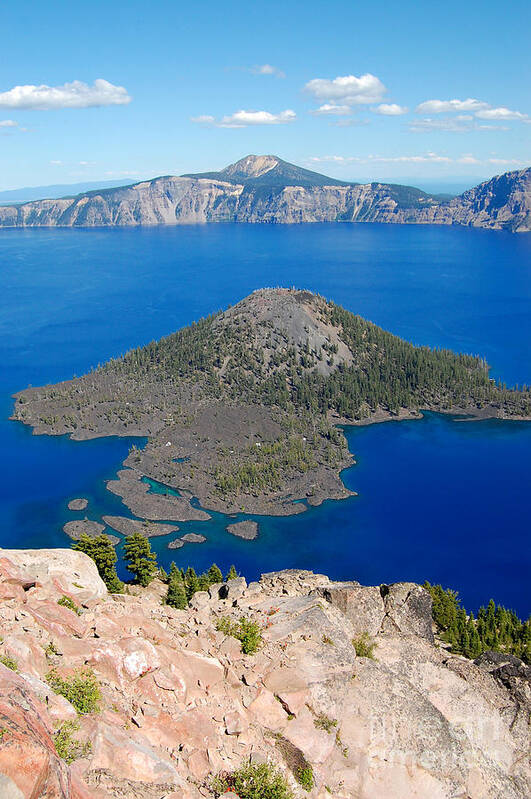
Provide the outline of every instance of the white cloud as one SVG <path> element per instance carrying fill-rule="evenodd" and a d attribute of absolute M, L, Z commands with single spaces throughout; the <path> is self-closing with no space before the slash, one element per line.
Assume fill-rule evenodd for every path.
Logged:
<path fill-rule="evenodd" d="M 210 115 L 203 115 L 191 118 L 192 122 L 224 128 L 241 128 L 249 126 L 262 125 L 276 125 L 289 123 L 297 119 L 294 110 L 288 109 L 277 114 L 273 114 L 267 111 L 258 111 L 240 110 L 230 115 L 225 115 L 219 120 Z"/>
<path fill-rule="evenodd" d="M 310 80 L 303 89 L 312 95 L 317 101 L 348 105 L 353 105 L 377 103 L 382 100 L 387 90 L 383 83 L 374 75 L 368 73 L 358 77 L 352 75 L 344 76 L 339 76 L 332 80 L 318 78 Z"/>
<path fill-rule="evenodd" d="M 433 118 L 429 117 L 419 120 L 412 121 L 409 128 L 412 132 L 419 133 L 434 131 L 455 132 L 466 132 L 471 131 L 474 127 L 472 115 L 459 115 L 456 117 Z"/>
<path fill-rule="evenodd" d="M 434 152 L 427 152 L 419 155 L 383 156 L 371 154 L 365 157 L 333 155 L 318 156 L 307 158 L 307 164 L 331 163 L 341 165 L 347 165 L 351 163 L 364 164 L 385 164 L 390 163 L 449 164 L 472 165 L 489 164 L 501 166 L 525 167 L 527 162 L 516 159 L 507 159 L 492 157 L 482 160 L 469 153 L 454 158 L 438 154 Z"/>
<path fill-rule="evenodd" d="M 447 163 L 453 161 L 449 157 L 437 155 L 436 153 L 430 152 L 420 155 L 386 157 L 375 155 L 369 155 L 365 158 L 359 157 L 351 157 L 334 155 L 330 155 L 318 157 L 313 157 L 307 160 L 313 163 L 329 162 L 338 163 L 350 163 L 354 162 L 361 163 L 398 163 L 403 162 L 422 163 L 426 162 Z"/>
<path fill-rule="evenodd" d="M 192 119 L 190 120 L 195 123 L 204 124 L 211 124 L 215 123 L 215 117 L 211 115 L 198 115 L 200 116 L 190 118 Z"/>
<path fill-rule="evenodd" d="M 433 113 L 464 112 L 474 112 L 489 107 L 488 103 L 471 98 L 464 100 L 455 99 L 446 101 L 438 100 L 429 100 L 419 104 L 415 110 L 418 113 Z"/>
<path fill-rule="evenodd" d="M 529 119 L 528 115 L 517 111 L 513 111 L 505 107 L 498 107 L 494 108 L 488 108 L 479 111 L 474 115 L 480 119 L 493 120 L 527 120 Z"/>
<path fill-rule="evenodd" d="M 452 162 L 452 159 L 446 156 L 442 156 L 432 152 L 420 155 L 404 156 L 391 157 L 369 156 L 369 161 L 372 161 L 380 163 L 399 163 L 403 162 L 408 163 L 448 163 Z"/>
<path fill-rule="evenodd" d="M 462 164 L 466 164 L 470 165 L 475 164 L 479 164 L 481 163 L 479 159 L 470 154 L 466 154 L 456 159 L 456 162 Z"/>
<path fill-rule="evenodd" d="M 370 109 L 375 113 L 388 116 L 399 116 L 407 113 L 409 109 L 407 107 L 401 106 L 395 103 L 387 104 L 383 103 L 379 105 Z"/>
<path fill-rule="evenodd" d="M 352 111 L 350 105 L 341 105 L 330 103 L 325 103 L 318 108 L 311 111 L 310 113 L 317 116 L 322 115 L 335 115 L 340 116 L 349 115 Z"/>
<path fill-rule="evenodd" d="M 487 120 L 499 120 L 503 121 L 514 120 L 530 123 L 531 119 L 527 114 L 504 107 L 492 107 L 489 103 L 470 98 L 466 100 L 450 100 L 446 101 L 436 100 L 430 100 L 419 104 L 415 110 L 419 113 L 432 113 L 437 114 L 455 112 L 472 112 L 475 118 Z M 419 129 L 436 129 L 453 131 L 462 130 L 463 126 L 452 126 L 451 122 L 447 121 L 439 123 L 432 119 L 427 119 L 419 123 L 414 123 L 413 130 L 415 125 Z M 476 126 L 485 129 L 506 129 L 486 126 Z M 462 120 L 467 117 L 457 117 Z"/>
<path fill-rule="evenodd" d="M 269 64 L 265 64 L 261 65 L 256 65 L 249 70 L 254 74 L 261 75 L 267 75 L 277 77 L 282 79 L 286 77 L 285 73 L 277 67 Z"/>
<path fill-rule="evenodd" d="M 527 166 L 529 162 L 515 159 L 491 158 L 487 159 L 487 163 L 498 165 L 507 166 Z"/>
<path fill-rule="evenodd" d="M 50 163 L 50 165 L 57 166 L 61 166 L 63 165 L 63 161 L 59 160 L 51 160 Z"/>
<path fill-rule="evenodd" d="M 314 157 L 310 157 L 308 160 L 309 163 L 325 163 L 329 162 L 336 163 L 344 163 L 359 162 L 363 160 L 358 157 L 350 157 L 334 155 L 325 155 L 327 156 Z"/>
<path fill-rule="evenodd" d="M 80 81 L 76 81 L 55 87 L 44 85 L 28 85 L 16 86 L 9 90 L 0 94 L 0 108 L 10 108 L 38 110 L 48 110 L 82 108 L 113 105 L 124 105 L 130 102 L 131 98 L 124 87 L 114 85 L 103 79 L 97 79 L 92 86 Z"/>
<path fill-rule="evenodd" d="M 307 163 L 329 163 L 346 164 L 354 162 L 362 164 L 379 163 L 440 163 L 442 164 L 451 163 L 455 160 L 461 163 L 465 163 L 459 159 L 455 159 L 432 152 L 428 152 L 417 155 L 389 156 L 383 156 L 371 154 L 365 157 L 350 156 L 330 155 L 309 158 Z M 462 158 L 474 158 L 470 154 Z M 467 162 L 472 164 L 472 161 Z"/>
<path fill-rule="evenodd" d="M 479 124 L 475 118 L 480 114 L 471 115 L 465 114 L 452 117 L 433 118 L 429 117 L 419 120 L 415 120 L 410 123 L 409 130 L 414 133 L 422 133 L 434 131 L 451 132 L 460 133 L 481 130 L 485 130 L 506 131 L 510 129 L 506 126 L 495 124 Z"/>
<path fill-rule="evenodd" d="M 14 128 L 18 127 L 18 123 L 16 121 L 9 119 L 5 120 L 0 120 L 0 128 Z"/>
<path fill-rule="evenodd" d="M 348 118 L 343 117 L 331 123 L 335 127 L 346 127 L 363 126 L 371 124 L 368 119 L 359 117 L 355 118 L 350 117 Z"/>

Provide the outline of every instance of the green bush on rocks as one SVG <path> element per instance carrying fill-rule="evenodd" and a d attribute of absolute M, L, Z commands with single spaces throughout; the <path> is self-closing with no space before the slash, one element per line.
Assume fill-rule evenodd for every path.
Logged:
<path fill-rule="evenodd" d="M 241 767 L 232 773 L 226 772 L 220 774 L 211 781 L 211 787 L 216 795 L 220 796 L 229 791 L 237 794 L 240 799 L 293 799 L 293 795 L 283 775 L 268 763 L 261 764 L 249 764 Z"/>

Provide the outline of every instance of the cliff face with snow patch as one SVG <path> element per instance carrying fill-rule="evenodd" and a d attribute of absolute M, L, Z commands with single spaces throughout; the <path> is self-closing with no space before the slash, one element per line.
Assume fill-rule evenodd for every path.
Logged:
<path fill-rule="evenodd" d="M 437 647 L 432 635 L 430 595 L 414 583 L 368 588 L 353 582 L 336 584 L 324 576 L 298 570 L 269 574 L 248 585 L 242 577 L 195 594 L 188 610 L 177 610 L 160 603 L 166 587 L 156 580 L 146 589 L 131 587 L 129 594 L 108 596 L 91 560 L 79 553 L 64 550 L 30 551 L 0 550 L 0 653 L 16 671 L 0 663 L 0 795 L 12 799 L 112 799 L 195 799 L 219 795 L 209 790 L 211 775 L 237 770 L 242 764 L 268 761 L 282 772 L 295 798 L 326 799 L 448 799 L 462 795 L 472 799 L 525 799 L 529 794 L 529 670 L 514 659 L 506 664 L 483 658 L 479 665 Z M 79 716 L 70 701 L 51 690 L 46 674 L 67 675 L 90 667 L 102 693 L 99 710 Z M 239 641 L 218 630 L 220 616 L 238 621 L 243 616 L 261 625 L 263 644 L 255 655 L 243 655 Z M 70 722 L 81 748 L 70 765 L 58 755 L 56 731 Z M 352 640 L 367 632 L 375 642 L 374 659 L 358 656 Z M 298 782 L 301 767 L 312 770 L 314 785 L 308 794 Z M 79 615 L 56 602 L 65 594 L 79 606 Z"/>

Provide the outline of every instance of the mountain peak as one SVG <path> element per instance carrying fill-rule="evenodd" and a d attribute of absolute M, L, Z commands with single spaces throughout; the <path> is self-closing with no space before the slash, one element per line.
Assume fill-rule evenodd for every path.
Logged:
<path fill-rule="evenodd" d="M 241 185 L 254 187 L 259 186 L 277 189 L 281 189 L 290 186 L 314 187 L 325 186 L 349 185 L 344 182 L 292 164 L 274 155 L 259 155 L 251 154 L 217 172 L 211 172 L 187 174 L 182 177 L 201 179 L 217 180 Z"/>
<path fill-rule="evenodd" d="M 272 155 L 267 155 L 259 156 L 251 154 L 224 168 L 221 173 L 230 176 L 237 174 L 255 178 L 260 177 L 274 168 L 281 163 L 281 159 Z"/>

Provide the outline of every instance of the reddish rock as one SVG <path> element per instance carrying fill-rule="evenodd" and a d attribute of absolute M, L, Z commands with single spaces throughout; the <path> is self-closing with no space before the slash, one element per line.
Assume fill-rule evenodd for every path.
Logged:
<path fill-rule="evenodd" d="M 47 600 L 37 601 L 31 600 L 26 605 L 27 609 L 37 624 L 45 629 L 52 635 L 73 635 L 81 639 L 86 631 L 86 622 L 73 611 L 66 607 L 57 604 L 57 600 Z"/>
<path fill-rule="evenodd" d="M 29 636 L 21 634 L 9 634 L 4 637 L 2 649 L 17 662 L 18 670 L 35 676 L 39 676 L 47 671 L 47 662 L 43 647 L 39 645 Z"/>
<path fill-rule="evenodd" d="M 94 561 L 83 553 L 68 549 L 10 550 L 2 550 L 0 572 L 13 574 L 25 589 L 35 584 L 33 592 L 41 598 L 58 598 L 63 594 L 71 596 L 79 603 L 88 598 L 100 599 L 107 595 L 107 590 L 99 575 Z"/>
<path fill-rule="evenodd" d="M 270 691 L 263 689 L 251 703 L 248 708 L 249 713 L 253 716 L 255 721 L 268 729 L 276 732 L 284 729 L 288 721 L 288 717 L 281 704 Z"/>
<path fill-rule="evenodd" d="M 383 599 L 378 586 L 362 586 L 356 583 L 333 583 L 321 589 L 317 589 L 317 593 L 322 596 L 335 607 L 339 609 L 351 622 L 355 635 L 366 631 L 370 635 L 376 635 L 380 629 L 385 612 Z"/>
<path fill-rule="evenodd" d="M 4 602 L 9 600 L 16 599 L 18 603 L 22 604 L 26 602 L 26 595 L 24 590 L 21 585 L 12 583 L 7 581 L 5 582 L 0 582 L 0 600 Z"/>
<path fill-rule="evenodd" d="M 292 691 L 288 692 L 284 691 L 279 691 L 277 695 L 286 711 L 291 714 L 296 716 L 305 706 L 309 696 L 309 690 L 301 690 L 299 691 Z"/>
<path fill-rule="evenodd" d="M 16 787 L 24 799 L 43 796 L 61 799 L 71 799 L 72 795 L 69 788 L 68 771 L 65 763 L 57 756 L 51 735 L 52 728 L 47 716 L 46 706 L 37 700 L 30 687 L 22 678 L 0 664 L 0 724 L 2 731 L 0 750 L 0 776 L 3 780 L 4 795 L 9 796 L 8 791 L 16 798 Z"/>
<path fill-rule="evenodd" d="M 301 751 L 309 762 L 316 764 L 323 764 L 330 756 L 334 750 L 335 742 L 335 735 L 325 731 L 316 727 L 314 718 L 308 709 L 303 709 L 297 718 L 289 723 L 283 734 L 289 741 Z"/>
<path fill-rule="evenodd" d="M 238 735 L 244 732 L 248 729 L 248 721 L 243 715 L 243 714 L 237 711 L 233 711 L 224 715 L 225 728 L 228 735 Z"/>
<path fill-rule="evenodd" d="M 34 555 L 19 555 L 23 569 L 0 557 L 0 584 L 12 598 L 0 603 L 0 628 L 4 639 L 0 650 L 16 658 L 22 671 L 17 674 L 0 665 L 0 799 L 201 799 L 205 794 L 204 781 L 212 774 L 233 770 L 246 763 L 274 762 L 284 774 L 306 762 L 314 769 L 316 799 L 331 795 L 348 799 L 440 799 L 460 795 L 476 799 L 527 799 L 530 775 L 526 759 L 529 736 L 529 680 L 526 668 L 514 662 L 490 670 L 434 647 L 426 635 L 426 604 L 422 589 L 405 583 L 389 587 L 388 593 L 351 584 L 333 584 L 323 576 L 297 571 L 267 575 L 257 588 L 238 588 L 239 597 L 224 602 L 213 590 L 201 610 L 177 611 L 160 603 L 160 590 L 135 589 L 135 595 L 86 596 L 81 618 L 56 604 L 72 576 L 61 575 L 57 556 L 50 569 Z M 51 666 L 65 676 L 86 665 L 92 667 L 103 691 L 100 711 L 79 717 L 67 700 L 52 693 L 44 677 Z M 239 642 L 223 650 L 224 637 L 215 630 L 220 614 L 237 621 L 242 615 L 267 627 L 258 653 L 242 657 Z M 67 719 L 79 722 L 78 741 L 92 743 L 92 752 L 67 767 L 54 750 L 53 731 Z M 353 631 L 365 629 L 382 616 L 376 637 L 376 660 L 356 657 L 352 643 Z M 43 581 L 30 588 L 28 575 L 38 572 Z"/>
<path fill-rule="evenodd" d="M 127 732 L 109 724 L 99 722 L 92 738 L 92 761 L 96 764 L 98 769 L 107 769 L 116 777 L 134 781 L 158 783 L 170 783 L 179 784 L 181 781 L 175 768 L 169 760 L 165 758 L 148 744 L 134 741 Z"/>

